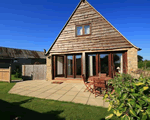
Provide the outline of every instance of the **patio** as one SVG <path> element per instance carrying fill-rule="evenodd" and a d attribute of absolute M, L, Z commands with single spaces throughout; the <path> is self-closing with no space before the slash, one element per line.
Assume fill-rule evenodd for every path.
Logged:
<path fill-rule="evenodd" d="M 8 92 L 12 94 L 17 94 L 25 96 L 37 97 L 38 98 L 49 99 L 63 101 L 78 103 L 84 104 L 97 106 L 108 107 L 109 103 L 104 101 L 103 99 L 104 98 L 99 96 L 95 98 L 94 94 L 93 94 L 89 92 L 84 92 L 85 86 L 83 83 L 65 83 L 65 82 L 61 84 L 53 84 L 49 81 L 41 80 L 31 80 L 29 81 L 25 81 L 16 83 L 13 88 Z"/>

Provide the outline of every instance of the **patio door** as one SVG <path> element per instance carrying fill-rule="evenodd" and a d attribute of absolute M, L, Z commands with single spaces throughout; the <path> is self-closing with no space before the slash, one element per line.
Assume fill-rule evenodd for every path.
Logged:
<path fill-rule="evenodd" d="M 64 56 L 57 56 L 56 59 L 56 76 L 57 76 L 60 77 L 58 76 L 63 77 L 64 75 Z"/>

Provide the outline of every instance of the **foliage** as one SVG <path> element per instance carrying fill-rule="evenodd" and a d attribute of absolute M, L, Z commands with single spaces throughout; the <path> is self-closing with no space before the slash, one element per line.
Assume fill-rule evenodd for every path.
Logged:
<path fill-rule="evenodd" d="M 21 78 L 22 74 L 21 76 L 21 71 L 17 68 L 15 72 L 16 72 L 15 75 L 16 78 Z"/>
<path fill-rule="evenodd" d="M 141 68 L 147 69 L 150 68 L 150 61 L 146 60 L 144 61 L 142 61 L 138 62 L 138 67 Z"/>
<path fill-rule="evenodd" d="M 139 55 L 138 56 L 138 62 L 143 61 L 143 57 Z"/>
<path fill-rule="evenodd" d="M 130 75 L 126 74 L 118 74 L 115 78 L 110 80 L 108 83 L 108 85 L 112 84 L 112 87 L 113 85 L 115 91 L 113 93 L 111 92 L 105 93 L 104 99 L 110 103 L 109 106 L 108 111 L 112 111 L 113 113 L 106 117 L 106 119 L 110 119 L 112 116 L 116 116 L 120 118 L 122 120 L 149 120 L 150 118 L 150 98 L 149 100 L 150 94 L 150 78 L 145 78 L 141 76 L 138 80 L 131 77 Z"/>

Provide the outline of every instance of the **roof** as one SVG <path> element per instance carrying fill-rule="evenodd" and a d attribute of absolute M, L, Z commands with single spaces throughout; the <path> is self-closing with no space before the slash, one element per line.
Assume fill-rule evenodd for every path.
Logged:
<path fill-rule="evenodd" d="M 124 37 L 111 23 L 104 18 L 105 17 L 101 15 L 91 4 L 86 1 L 88 0 L 80 0 L 79 4 L 77 6 L 69 18 L 64 26 L 60 32 L 51 46 L 45 54 L 46 55 L 48 55 L 56 42 L 65 28 L 68 24 L 69 22 L 70 21 L 77 10 L 82 3 L 86 3 L 91 7 L 92 7 L 93 10 L 97 12 L 95 13 L 98 13 L 112 28 L 113 26 L 113 30 L 114 29 L 122 36 L 119 36 L 126 40 L 126 43 L 127 42 L 129 47 L 131 47 L 131 46 L 139 50 L 141 50 L 141 49 L 132 44 L 129 40 L 127 40 L 128 39 Z M 102 46 L 101 48 L 103 48 Z M 114 48 L 115 50 L 115 47 Z"/>
<path fill-rule="evenodd" d="M 38 51 L 28 50 L 20 49 L 12 48 L 0 47 L 0 58 L 46 58 L 46 55 L 45 57 L 44 52 Z"/>

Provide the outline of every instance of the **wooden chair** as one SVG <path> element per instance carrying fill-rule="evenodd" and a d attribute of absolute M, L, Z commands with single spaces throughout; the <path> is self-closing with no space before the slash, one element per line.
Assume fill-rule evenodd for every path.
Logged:
<path fill-rule="evenodd" d="M 85 77 L 84 74 L 82 75 L 83 81 L 86 87 L 84 91 L 85 92 L 87 90 L 92 93 L 93 93 L 93 89 L 91 87 L 93 84 L 93 82 L 87 82 Z"/>
<path fill-rule="evenodd" d="M 104 79 L 99 78 L 95 78 L 94 80 L 93 78 L 94 84 L 94 90 L 93 90 L 96 98 L 96 95 L 99 95 L 97 94 L 101 95 L 103 90 L 106 90 L 107 86 L 106 85 L 106 81 L 102 80 Z M 100 90 L 97 89 L 100 88 Z"/>

